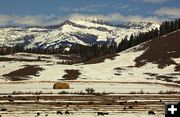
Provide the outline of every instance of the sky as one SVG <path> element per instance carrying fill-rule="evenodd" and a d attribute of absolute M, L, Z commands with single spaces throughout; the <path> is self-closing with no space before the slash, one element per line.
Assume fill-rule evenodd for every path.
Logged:
<path fill-rule="evenodd" d="M 51 25 L 58 24 L 66 20 L 77 19 L 92 19 L 97 18 L 106 21 L 118 23 L 127 22 L 137 22 L 144 21 L 146 22 L 151 21 L 156 23 L 160 23 L 165 20 L 171 20 L 176 18 L 180 18 L 180 0 L 0 0 L 0 25 L 43 25 L 41 26 L 47 25 Z"/>

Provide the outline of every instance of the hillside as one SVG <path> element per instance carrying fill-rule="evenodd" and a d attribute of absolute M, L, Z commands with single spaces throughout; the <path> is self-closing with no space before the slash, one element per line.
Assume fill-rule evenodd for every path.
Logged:
<path fill-rule="evenodd" d="M 142 66 L 148 63 L 153 63 L 158 64 L 159 69 L 160 68 L 164 68 L 170 65 L 175 65 L 177 69 L 178 67 L 179 69 L 179 62 L 176 60 L 179 60 L 180 56 L 180 30 L 176 31 L 164 36 L 158 37 L 144 44 L 143 49 L 145 48 L 146 51 L 141 55 L 135 59 L 136 63 L 136 66 Z"/>

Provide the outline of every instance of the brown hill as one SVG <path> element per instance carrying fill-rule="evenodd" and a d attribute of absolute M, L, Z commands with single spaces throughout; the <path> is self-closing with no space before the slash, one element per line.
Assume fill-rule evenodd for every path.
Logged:
<path fill-rule="evenodd" d="M 180 58 L 180 30 L 173 32 L 163 36 L 155 38 L 148 42 L 142 45 L 144 46 L 143 49 L 146 49 L 144 53 L 135 59 L 136 65 L 138 67 L 142 66 L 149 62 L 157 64 L 159 68 L 163 68 L 165 67 L 173 64 L 176 65 L 177 71 L 179 71 L 180 65 L 180 64 L 176 63 L 172 58 Z"/>

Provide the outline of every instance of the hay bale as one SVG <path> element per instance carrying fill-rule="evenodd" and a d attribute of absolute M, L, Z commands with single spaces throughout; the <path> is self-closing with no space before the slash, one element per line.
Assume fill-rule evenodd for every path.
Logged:
<path fill-rule="evenodd" d="M 53 89 L 69 89 L 70 87 L 68 83 L 67 83 L 57 82 L 59 83 L 55 83 L 53 87 Z"/>

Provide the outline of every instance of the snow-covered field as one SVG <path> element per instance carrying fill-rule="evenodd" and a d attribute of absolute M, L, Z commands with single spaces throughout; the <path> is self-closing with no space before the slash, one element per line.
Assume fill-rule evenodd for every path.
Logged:
<path fill-rule="evenodd" d="M 131 96 L 135 93 L 138 93 L 134 95 L 136 95 L 143 98 L 140 100 L 136 100 L 141 103 L 144 103 L 144 107 L 142 109 L 139 105 L 133 110 L 126 110 L 122 111 L 125 105 L 115 107 L 122 110 L 114 110 L 107 115 L 104 116 L 109 117 L 116 117 L 120 116 L 125 117 L 149 117 L 153 116 L 158 117 L 164 117 L 163 104 L 165 103 L 158 100 L 168 101 L 170 99 L 167 97 L 158 97 L 154 105 L 150 104 L 155 102 L 150 97 L 154 93 L 158 93 L 154 95 L 161 96 L 165 94 L 159 94 L 160 91 L 163 92 L 169 91 L 180 92 L 180 84 L 173 82 L 169 82 L 160 80 L 155 76 L 162 75 L 168 75 L 174 74 L 172 80 L 173 81 L 180 81 L 180 77 L 179 72 L 174 70 L 176 66 L 171 65 L 161 69 L 155 64 L 149 63 L 141 67 L 135 67 L 135 63 L 134 59 L 143 53 L 145 51 L 134 51 L 132 47 L 131 49 L 120 53 L 112 60 L 107 59 L 103 62 L 95 64 L 82 64 L 84 63 L 70 65 L 60 64 L 57 62 L 62 61 L 56 57 L 52 55 L 41 55 L 33 54 L 29 57 L 26 56 L 26 53 L 17 53 L 13 55 L 0 56 L 0 57 L 15 58 L 17 61 L 0 61 L 0 92 L 1 96 L 5 96 L 10 93 L 15 92 L 25 93 L 24 97 L 28 98 L 27 94 L 33 96 L 35 92 L 47 93 L 52 96 L 57 95 L 63 91 L 70 93 L 76 93 L 71 95 L 74 96 L 81 92 L 85 92 L 86 88 L 94 88 L 96 93 L 110 93 L 114 96 L 123 94 Z M 0 102 L 1 104 L 0 109 L 5 107 L 9 110 L 5 111 L 0 111 L 0 115 L 3 117 L 33 117 L 37 115 L 38 106 L 34 105 L 36 107 L 28 109 L 25 107 L 19 111 L 16 110 L 18 105 L 14 108 L 12 104 L 9 100 L 5 100 L 1 98 Z M 4 75 L 16 70 L 22 69 L 28 65 L 35 65 L 44 69 L 38 72 L 38 74 L 30 76 L 29 80 L 15 81 L 11 81 L 2 75 Z M 98 107 L 93 110 L 89 110 L 86 112 L 81 108 L 80 108 L 69 115 L 64 114 L 59 116 L 65 117 L 67 116 L 72 117 L 98 117 L 97 112 L 102 110 L 110 105 L 103 107 Z M 73 70 L 77 70 L 81 73 L 76 80 L 64 80 L 63 76 L 66 74 L 66 70 Z M 57 82 L 66 82 L 70 85 L 70 89 L 62 89 L 64 90 L 53 89 L 53 84 Z M 47 113 L 49 117 L 54 117 L 58 116 L 54 110 L 54 109 L 50 110 L 40 110 L 40 117 L 44 117 Z M 47 56 L 38 61 L 20 61 L 26 59 L 37 60 L 39 56 Z M 47 103 L 57 103 L 56 100 L 45 100 L 40 103 L 45 103 L 47 107 Z M 126 99 L 129 105 L 134 102 L 136 98 Z M 155 110 L 156 115 L 148 115 L 148 110 Z M 174 99 L 179 97 L 179 93 L 175 95 L 176 96 L 168 94 L 168 96 L 172 96 L 171 101 Z M 57 106 L 52 106 L 50 107 L 60 108 L 67 109 L 67 107 Z M 118 99 L 116 103 L 122 103 L 123 99 Z M 171 58 L 179 64 L 179 59 Z M 30 102 L 27 99 L 27 103 L 35 103 L 30 100 Z M 16 99 L 13 103 L 18 103 Z M 24 102 L 24 100 L 20 100 L 20 102 Z M 146 95 L 148 97 L 143 97 Z M 7 102 L 9 106 L 6 105 Z M 24 111 L 26 109 L 29 111 Z M 89 106 L 86 108 L 90 108 Z M 43 109 L 42 107 L 39 109 Z"/>
<path fill-rule="evenodd" d="M 30 54 L 30 57 L 26 56 L 28 55 L 24 53 L 18 53 L 14 55 L 9 55 L 3 56 L 1 55 L 0 57 L 14 58 L 19 59 L 34 59 L 34 60 L 38 59 L 38 56 L 47 57 L 49 58 L 44 58 L 40 59 L 43 61 L 34 61 L 30 62 L 24 61 L 0 61 L 0 81 L 1 83 L 6 82 L 11 82 L 2 76 L 16 70 L 24 68 L 27 65 L 36 65 L 44 69 L 38 73 L 38 76 L 31 76 L 30 80 L 24 82 L 47 81 L 60 81 L 64 79 L 63 77 L 66 73 L 65 74 L 65 70 L 77 70 L 81 73 L 78 77 L 76 81 L 99 81 L 122 82 L 130 82 L 134 83 L 143 82 L 147 82 L 154 83 L 154 86 L 153 84 L 143 84 L 145 85 L 140 84 L 137 89 L 143 89 L 143 87 L 149 87 L 149 92 L 153 92 L 151 90 L 153 87 L 157 89 L 167 89 L 171 90 L 174 89 L 169 87 L 165 88 L 164 86 L 155 85 L 157 83 L 170 84 L 172 85 L 176 83 L 163 81 L 161 80 L 157 80 L 156 76 L 150 74 L 163 75 L 172 74 L 176 77 L 171 79 L 175 81 L 180 81 L 180 75 L 178 75 L 179 72 L 174 70 L 175 65 L 171 65 L 166 67 L 162 69 L 159 69 L 156 64 L 150 63 L 147 64 L 141 67 L 131 67 L 136 65 L 135 64 L 134 59 L 143 53 L 145 51 L 136 51 L 132 50 L 135 48 L 133 48 L 126 51 L 120 53 L 116 56 L 114 60 L 107 59 L 103 62 L 95 64 L 84 64 L 80 63 L 80 64 L 69 65 L 61 64 L 57 64 L 57 62 L 62 61 L 57 58 L 51 55 L 44 55 Z M 117 88 L 120 89 L 124 87 L 122 83 L 120 87 L 119 85 L 115 83 L 113 84 L 107 83 L 100 86 L 95 83 L 91 83 L 89 86 L 87 83 L 84 83 L 84 87 L 90 87 L 90 86 L 97 90 L 105 88 L 104 91 L 113 92 L 112 90 Z M 127 88 L 125 89 L 129 88 L 128 92 L 129 91 L 133 89 L 132 87 L 137 86 L 133 84 L 128 84 Z M 78 86 L 74 85 L 74 83 L 72 83 L 72 88 L 73 86 L 76 90 Z M 82 87 L 83 87 L 83 85 L 79 83 L 77 84 Z M 174 59 L 178 64 L 178 59 Z M 52 85 L 46 87 L 46 88 L 50 87 L 51 89 Z M 30 83 L 26 83 L 27 87 Z M 121 92 L 119 91 L 113 90 L 115 91 L 114 92 Z M 127 91 L 121 90 L 122 92 L 126 92 Z M 15 85 L 13 83 L 9 85 Z M 42 82 L 42 88 L 44 84 Z M 21 88 L 16 87 L 19 89 Z M 135 47 L 136 48 L 139 46 Z M 180 84 L 175 84 L 178 85 Z M 153 91 L 156 92 L 158 91 Z"/>
<path fill-rule="evenodd" d="M 0 83 L 0 93 L 6 93 L 19 92 L 17 91 L 24 93 L 32 92 L 33 93 L 39 92 L 41 91 L 43 93 L 58 93 L 64 91 L 71 93 L 86 92 L 85 89 L 90 88 L 96 89 L 95 90 L 95 92 L 100 93 L 104 93 L 102 92 L 109 93 L 125 93 L 138 92 L 142 91 L 145 93 L 158 93 L 161 91 L 165 92 L 166 91 L 176 91 L 180 92 L 180 88 L 178 87 L 168 86 L 157 84 L 142 84 L 124 83 L 120 83 L 116 82 L 112 83 L 105 82 L 107 83 L 95 82 L 68 82 L 69 86 L 70 84 L 70 89 L 56 90 L 54 89 L 53 88 L 54 83 L 52 82 L 24 82 L 20 83 Z"/>
<path fill-rule="evenodd" d="M 143 52 L 137 52 L 135 53 L 130 53 L 121 55 L 116 57 L 115 60 L 105 60 L 105 62 L 97 64 L 93 64 L 85 65 L 81 64 L 71 65 L 67 65 L 55 64 L 54 59 L 50 63 L 42 62 L 12 62 L 14 61 L 8 62 L 1 62 L 0 67 L 0 81 L 0 93 L 12 93 L 13 91 L 30 92 L 36 92 L 41 91 L 45 93 L 53 92 L 57 93 L 63 90 L 53 90 L 53 84 L 56 82 L 61 82 L 65 74 L 65 70 L 71 69 L 78 70 L 82 74 L 77 78 L 76 82 L 72 81 L 67 81 L 70 85 L 71 88 L 64 91 L 71 92 L 80 92 L 83 91 L 84 93 L 86 88 L 94 88 L 96 92 L 117 93 L 121 93 L 140 92 L 141 90 L 145 93 L 157 93 L 160 91 L 176 91 L 180 92 L 180 89 L 177 83 L 175 88 L 173 85 L 176 83 L 166 82 L 159 80 L 152 76 L 148 76 L 148 74 L 143 73 L 169 74 L 174 73 L 174 66 L 170 66 L 163 69 L 158 69 L 156 65 L 148 64 L 140 68 L 130 68 L 126 67 L 134 65 L 134 61 L 130 61 L 135 57 Z M 17 81 L 14 82 L 5 80 L 2 75 L 19 69 L 25 67 L 22 65 L 38 65 L 45 69 L 39 72 L 39 76 L 34 76 L 29 80 L 17 82 Z M 113 68 L 117 68 L 120 67 L 124 70 L 118 71 Z M 116 75 L 119 71 L 121 75 Z M 179 76 L 176 80 L 180 80 Z M 168 87 L 167 84 L 171 84 Z"/>
<path fill-rule="evenodd" d="M 165 81 L 157 80 L 155 76 L 154 76 L 150 74 L 163 75 L 169 75 L 174 74 L 172 80 L 179 81 L 180 79 L 180 75 L 178 75 L 179 72 L 174 70 L 175 65 L 171 65 L 166 67 L 162 69 L 159 69 L 156 64 L 149 63 L 141 67 L 131 67 L 136 65 L 135 64 L 134 60 L 137 56 L 141 55 L 144 51 L 136 51 L 138 52 L 130 51 L 125 51 L 116 56 L 114 60 L 112 60 L 106 59 L 104 62 L 96 64 L 81 64 L 67 65 L 57 64 L 57 62 L 62 61 L 52 56 L 48 60 L 44 59 L 44 61 L 27 62 L 23 61 L 1 61 L 0 64 L 0 81 L 4 81 L 3 75 L 8 73 L 19 69 L 24 67 L 24 65 L 37 65 L 45 69 L 39 73 L 39 76 L 33 76 L 30 81 L 56 81 L 61 80 L 63 79 L 63 75 L 66 75 L 65 70 L 78 70 L 82 74 L 78 76 L 77 80 L 83 81 L 81 80 L 89 81 L 89 80 L 93 81 L 95 80 L 106 81 L 110 81 L 131 82 L 153 82 L 168 83 Z M 32 58 L 37 59 L 37 55 L 32 55 L 31 59 Z M 9 55 L 5 57 L 13 58 L 13 55 Z M 15 58 L 19 57 L 21 57 L 16 55 L 15 54 Z M 178 59 L 174 59 L 177 61 L 178 63 Z M 0 56 L 0 57 L 4 57 L 5 56 Z M 44 56 L 46 55 L 42 55 L 40 56 Z"/>

